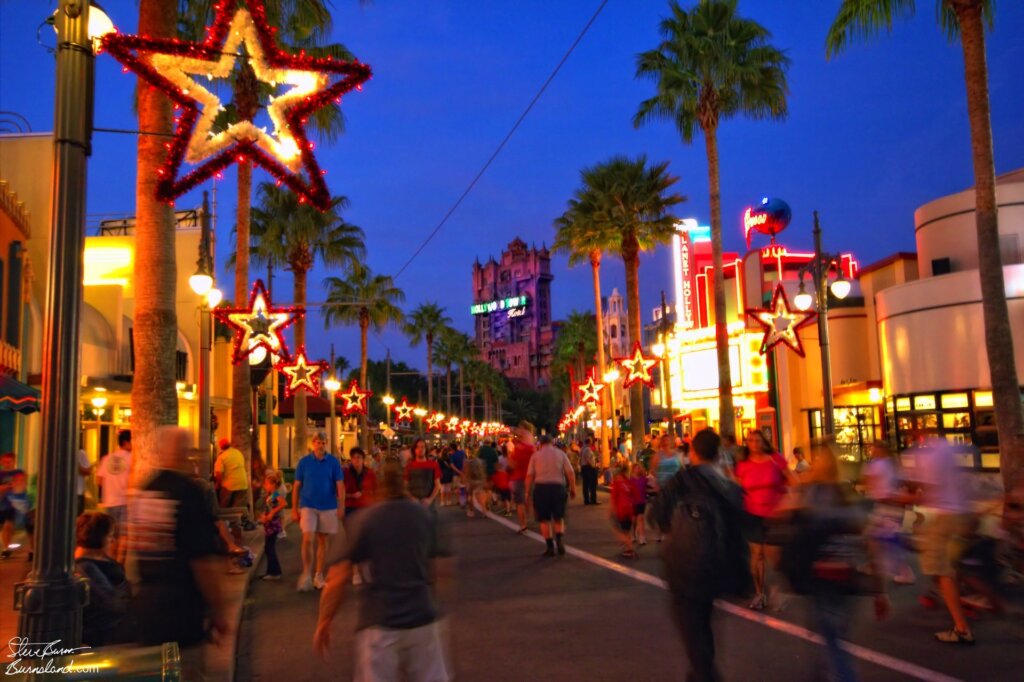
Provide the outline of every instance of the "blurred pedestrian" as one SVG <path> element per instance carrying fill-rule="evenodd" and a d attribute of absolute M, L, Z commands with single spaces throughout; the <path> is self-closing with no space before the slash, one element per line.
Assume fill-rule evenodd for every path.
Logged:
<path fill-rule="evenodd" d="M 405 474 L 410 495 L 426 507 L 432 510 L 441 491 L 441 468 L 436 460 L 427 458 L 427 450 L 425 441 L 421 438 L 417 438 L 414 442 L 412 447 L 413 457 L 405 467 Z"/>
<path fill-rule="evenodd" d="M 126 546 L 124 540 L 124 533 L 127 528 L 127 513 L 129 482 L 132 466 L 132 449 L 131 432 L 123 429 L 118 435 L 118 448 L 100 459 L 97 469 L 97 480 L 100 487 L 102 510 L 114 517 L 116 538 L 114 556 L 119 562 L 123 563 L 126 555 Z"/>
<path fill-rule="evenodd" d="M 582 486 L 583 505 L 594 505 L 598 504 L 597 494 L 598 480 L 598 466 L 597 456 L 593 447 L 593 441 L 589 436 L 584 439 L 580 455 L 580 470 Z"/>
<path fill-rule="evenodd" d="M 214 465 L 214 476 L 219 506 L 223 509 L 246 507 L 249 479 L 246 470 L 245 457 L 239 449 L 233 446 L 231 440 L 222 437 L 218 442 L 219 452 Z"/>
<path fill-rule="evenodd" d="M 112 516 L 103 512 L 96 511 L 81 514 L 76 523 L 75 571 L 88 582 L 89 599 L 82 612 L 82 644 L 91 647 L 98 647 L 125 641 L 121 627 L 131 605 L 131 586 L 126 577 L 124 566 L 111 557 L 115 536 L 115 522 Z"/>
<path fill-rule="evenodd" d="M 527 507 L 531 499 L 528 494 L 526 482 L 527 474 L 531 460 L 536 450 L 534 443 L 534 426 L 528 422 L 522 420 L 513 431 L 513 440 L 509 457 L 510 468 L 509 472 L 510 486 L 512 501 L 515 506 L 519 525 L 518 533 L 525 533 L 527 529 Z M 571 473 L 571 477 L 575 486 L 575 474 Z"/>
<path fill-rule="evenodd" d="M 446 579 L 442 558 L 452 555 L 445 534 L 425 508 L 408 497 L 404 487 L 404 470 L 397 461 L 385 461 L 381 468 L 383 502 L 360 513 L 354 521 L 344 543 L 340 543 L 330 557 L 327 582 L 321 597 L 317 627 L 313 639 L 314 651 L 325 657 L 331 642 L 331 624 L 342 603 L 354 564 L 366 564 L 373 578 L 370 586 L 361 592 L 356 628 L 354 664 L 356 682 L 447 682 L 453 673 L 446 664 L 438 610 L 434 592 L 435 578 Z"/>
<path fill-rule="evenodd" d="M 547 557 L 554 556 L 557 547 L 557 555 L 565 555 L 565 549 L 563 540 L 565 511 L 567 496 L 574 499 L 576 492 L 575 476 L 566 453 L 552 444 L 550 436 L 544 434 L 537 440 L 541 448 L 530 456 L 526 474 L 526 493 L 532 499 L 536 517 L 542 535 L 546 543 L 546 549 L 543 555 Z"/>
<path fill-rule="evenodd" d="M 129 514 L 129 540 L 138 574 L 135 598 L 130 609 L 139 644 L 150 646 L 173 641 L 181 645 L 187 671 L 184 679 L 201 679 L 202 658 L 201 645 L 207 636 L 206 622 L 210 624 L 210 634 L 214 638 L 228 634 L 232 628 L 226 619 L 221 581 L 223 566 L 216 558 L 215 538 L 217 534 L 215 520 L 202 488 L 194 476 L 194 466 L 187 458 L 193 435 L 182 427 L 158 427 L 151 437 L 155 447 L 152 457 L 156 467 L 151 477 L 133 497 Z"/>
<path fill-rule="evenodd" d="M 686 679 L 694 682 L 714 682 L 722 679 L 715 665 L 715 644 L 712 622 L 714 600 L 721 596 L 742 596 L 749 593 L 751 580 L 747 547 L 742 534 L 742 490 L 722 474 L 718 466 L 721 439 L 712 429 L 703 429 L 692 438 L 692 466 L 679 472 L 663 486 L 660 493 L 649 505 L 649 518 L 665 538 L 662 554 L 672 598 L 671 607 L 690 662 L 691 672 Z"/>
<path fill-rule="evenodd" d="M 16 467 L 16 457 L 14 452 L 7 452 L 0 455 L 0 558 L 6 559 L 10 557 L 13 550 L 12 543 L 16 522 L 17 512 L 12 497 L 15 476 L 24 472 Z"/>
<path fill-rule="evenodd" d="M 632 535 L 638 545 L 646 545 L 645 516 L 648 492 L 650 480 L 644 467 L 639 461 L 632 466 L 630 481 L 630 485 L 634 509 Z"/>
<path fill-rule="evenodd" d="M 344 519 L 345 507 L 345 488 L 343 471 L 339 460 L 325 450 L 329 438 L 323 430 L 314 433 L 311 441 L 312 451 L 300 460 L 296 469 L 292 492 L 293 520 L 300 523 L 302 534 L 301 550 L 303 569 L 297 585 L 298 591 L 303 592 L 322 588 L 324 584 L 324 562 L 329 537 L 337 533 L 340 519 Z M 315 564 L 315 574 L 311 573 Z"/>
<path fill-rule="evenodd" d="M 768 603 L 766 591 L 766 568 L 768 563 L 775 565 L 778 560 L 778 548 L 768 536 L 769 519 L 773 516 L 787 492 L 788 487 L 796 481 L 781 455 L 775 452 L 765 435 L 759 430 L 751 430 L 747 436 L 748 457 L 736 464 L 735 473 L 737 481 L 745 493 L 744 502 L 745 512 L 745 535 L 750 546 L 751 566 L 754 581 L 755 597 L 748 607 L 755 610 L 764 609 Z"/>
<path fill-rule="evenodd" d="M 874 503 L 866 534 L 873 546 L 873 552 L 878 556 L 881 569 L 897 584 L 913 584 L 916 579 L 907 557 L 903 539 L 903 525 L 906 509 L 907 495 L 902 492 L 897 460 L 885 442 L 877 441 L 869 448 L 869 460 L 863 468 L 862 479 L 866 495 Z"/>
<path fill-rule="evenodd" d="M 609 514 L 616 536 L 623 545 L 622 557 L 627 558 L 635 558 L 636 554 L 633 543 L 634 507 L 631 482 L 628 475 L 629 469 L 628 464 L 617 467 L 612 481 L 610 495 L 611 501 Z"/>
<path fill-rule="evenodd" d="M 267 565 L 266 573 L 262 576 L 262 580 L 275 581 L 281 580 L 282 572 L 277 553 L 276 544 L 283 527 L 281 515 L 287 505 L 287 495 L 281 491 L 281 475 L 274 470 L 266 469 L 263 476 L 263 488 L 265 495 L 265 511 L 262 515 L 260 520 L 264 528 L 265 554 Z"/>
<path fill-rule="evenodd" d="M 76 457 L 76 489 L 77 515 L 79 516 L 85 512 L 85 495 L 87 483 L 94 467 L 85 450 L 80 448 L 77 452 Z"/>

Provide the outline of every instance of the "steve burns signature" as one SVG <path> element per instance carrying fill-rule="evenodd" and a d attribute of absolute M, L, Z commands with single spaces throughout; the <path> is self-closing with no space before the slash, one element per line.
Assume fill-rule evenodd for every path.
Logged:
<path fill-rule="evenodd" d="M 53 662 L 53 658 L 70 656 L 91 648 L 87 646 L 75 647 L 62 646 L 60 639 L 49 642 L 32 642 L 26 637 L 15 637 L 8 641 L 9 654 L 5 657 L 11 661 L 4 665 L 4 675 L 44 674 L 66 674 L 71 672 L 75 662 L 69 659 L 66 665 L 58 665 Z"/>

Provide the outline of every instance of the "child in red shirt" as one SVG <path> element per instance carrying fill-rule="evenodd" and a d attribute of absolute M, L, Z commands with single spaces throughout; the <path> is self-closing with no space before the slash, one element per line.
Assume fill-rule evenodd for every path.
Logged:
<path fill-rule="evenodd" d="M 511 486 L 510 477 L 505 466 L 502 466 L 501 460 L 506 459 L 503 457 L 499 459 L 499 464 L 491 480 L 492 485 L 498 497 L 499 501 L 504 507 L 502 514 L 505 516 L 511 516 L 512 512 L 511 495 Z"/>
<path fill-rule="evenodd" d="M 627 464 L 616 469 L 616 472 L 611 484 L 611 504 L 610 515 L 616 535 L 624 545 L 622 556 L 628 558 L 635 558 L 636 554 L 633 545 L 633 539 L 632 535 L 634 515 L 634 507 L 632 486 L 629 477 L 629 468 Z"/>

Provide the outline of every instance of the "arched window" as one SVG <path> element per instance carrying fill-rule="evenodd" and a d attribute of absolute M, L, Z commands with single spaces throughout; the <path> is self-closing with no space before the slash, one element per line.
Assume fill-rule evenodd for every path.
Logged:
<path fill-rule="evenodd" d="M 615 338 L 617 338 L 617 326 L 613 323 L 610 328 L 610 337 L 614 339 Z"/>

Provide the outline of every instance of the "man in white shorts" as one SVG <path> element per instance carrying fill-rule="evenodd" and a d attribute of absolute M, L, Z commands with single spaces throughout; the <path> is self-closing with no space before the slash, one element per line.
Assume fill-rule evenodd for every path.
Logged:
<path fill-rule="evenodd" d="M 297 586 L 298 591 L 309 591 L 314 588 L 321 589 L 325 583 L 323 574 L 325 557 L 329 536 L 337 533 L 339 519 L 344 518 L 345 494 L 343 470 L 338 459 L 326 452 L 327 436 L 323 431 L 317 431 L 312 438 L 312 452 L 303 457 L 296 468 L 293 489 L 293 519 L 300 524 L 302 532 L 302 551 L 303 571 Z M 316 571 L 311 580 L 311 566 L 316 553 Z"/>

